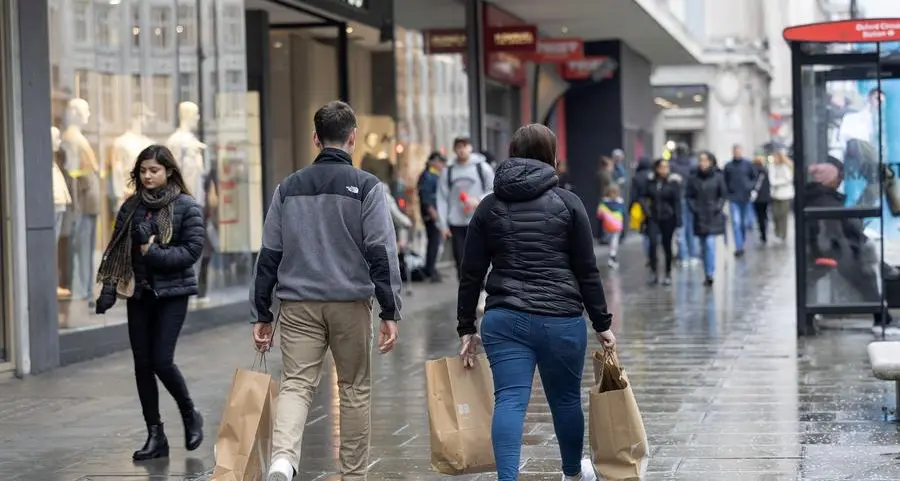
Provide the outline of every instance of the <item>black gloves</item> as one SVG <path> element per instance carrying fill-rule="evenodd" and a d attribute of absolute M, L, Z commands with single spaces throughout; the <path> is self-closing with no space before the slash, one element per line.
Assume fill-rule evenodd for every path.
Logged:
<path fill-rule="evenodd" d="M 96 314 L 103 314 L 108 310 L 113 307 L 117 300 L 116 289 L 116 285 L 107 283 L 103 285 L 101 292 L 96 301 L 95 310 Z"/>
<path fill-rule="evenodd" d="M 158 234 L 158 229 L 155 222 L 149 220 L 134 224 L 132 231 L 132 241 L 134 245 L 140 246 L 149 243 L 150 237 Z"/>

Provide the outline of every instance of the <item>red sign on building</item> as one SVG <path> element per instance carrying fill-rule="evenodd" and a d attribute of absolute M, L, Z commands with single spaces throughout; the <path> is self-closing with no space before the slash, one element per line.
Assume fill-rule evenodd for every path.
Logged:
<path fill-rule="evenodd" d="M 840 43 L 864 43 L 894 41 L 900 41 L 900 18 L 883 18 L 879 19 L 848 20 L 802 25 L 786 28 L 783 32 L 784 40 L 800 42 Z"/>
<path fill-rule="evenodd" d="M 609 57 L 599 56 L 597 57 L 586 57 L 582 59 L 574 60 L 566 62 L 560 65 L 560 75 L 566 80 L 584 80 L 592 78 L 611 78 L 615 75 L 618 65 L 616 61 Z"/>
<path fill-rule="evenodd" d="M 484 46 L 485 52 L 491 53 L 495 52 L 516 53 L 523 53 L 527 54 L 535 52 L 537 44 L 537 30 L 536 26 L 530 25 L 518 25 L 514 26 L 492 27 L 485 28 L 485 42 Z"/>
<path fill-rule="evenodd" d="M 560 63 L 583 58 L 583 40 L 575 38 L 546 38 L 538 40 L 535 51 L 531 54 L 524 57 L 531 61 L 538 63 Z"/>

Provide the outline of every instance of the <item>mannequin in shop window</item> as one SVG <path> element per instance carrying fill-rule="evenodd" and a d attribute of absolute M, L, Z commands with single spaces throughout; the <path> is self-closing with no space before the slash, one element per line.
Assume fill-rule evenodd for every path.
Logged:
<path fill-rule="evenodd" d="M 64 166 L 72 181 L 71 195 L 72 199 L 72 231 L 69 237 L 69 248 L 71 263 L 70 271 L 72 278 L 71 286 L 73 298 L 87 301 L 91 304 L 96 243 L 97 218 L 100 211 L 100 195 L 99 164 L 95 153 L 90 143 L 83 133 L 83 127 L 87 125 L 91 114 L 89 104 L 84 99 L 76 98 L 70 101 L 66 110 L 66 127 L 61 136 L 61 148 L 64 155 Z"/>
<path fill-rule="evenodd" d="M 134 186 L 130 184 L 131 170 L 139 153 L 155 142 L 142 133 L 144 120 L 154 115 L 142 104 L 137 104 L 134 109 L 134 114 L 132 118 L 130 128 L 114 140 L 111 166 L 112 176 L 111 183 L 112 187 L 111 194 L 116 211 L 120 208 L 125 199 L 131 196 L 134 192 Z"/>
<path fill-rule="evenodd" d="M 180 103 L 178 107 L 179 125 L 176 131 L 168 138 L 166 145 L 174 155 L 187 187 L 205 212 L 205 224 L 208 224 L 209 214 L 207 210 L 206 179 L 209 172 L 203 155 L 208 146 L 201 142 L 194 132 L 197 128 L 201 119 L 199 106 L 193 102 L 186 101 Z M 211 252 L 209 245 L 207 245 L 201 258 L 195 268 L 201 278 L 200 293 L 196 301 L 198 306 L 208 305 L 207 288 L 209 259 Z"/>
<path fill-rule="evenodd" d="M 72 199 L 66 179 L 56 159 L 58 152 L 59 154 L 61 143 L 61 131 L 55 126 L 51 128 L 51 144 L 53 153 L 52 160 L 52 188 L 54 204 L 54 228 L 57 245 L 62 231 L 63 222 L 66 211 L 72 203 Z M 70 290 L 58 285 L 57 290 L 58 297 L 68 297 L 72 294 Z"/>

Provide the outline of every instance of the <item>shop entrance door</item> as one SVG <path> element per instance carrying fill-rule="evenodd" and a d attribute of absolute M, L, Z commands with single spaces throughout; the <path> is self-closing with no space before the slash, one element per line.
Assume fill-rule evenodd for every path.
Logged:
<path fill-rule="evenodd" d="M 890 266 L 900 264 L 900 168 L 900 134 L 892 135 L 900 126 L 900 64 L 889 55 L 900 49 L 895 47 L 889 53 L 871 39 L 888 39 L 895 34 L 887 25 L 900 25 L 900 21 L 879 19 L 832 22 L 787 28 L 784 34 L 792 48 L 794 139 L 793 167 L 795 191 L 795 256 L 798 336 L 816 332 L 816 315 L 859 316 L 872 319 L 883 335 L 889 300 L 887 285 L 897 274 Z"/>

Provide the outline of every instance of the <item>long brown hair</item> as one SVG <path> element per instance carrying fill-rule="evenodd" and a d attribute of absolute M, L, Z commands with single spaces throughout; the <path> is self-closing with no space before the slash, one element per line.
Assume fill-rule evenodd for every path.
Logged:
<path fill-rule="evenodd" d="M 138 156 L 131 172 L 129 182 L 134 188 L 136 193 L 142 191 L 144 187 L 140 180 L 140 168 L 144 160 L 154 159 L 167 170 L 167 183 L 173 183 L 179 187 L 183 194 L 191 195 L 190 191 L 187 187 L 173 154 L 166 146 L 155 144 L 144 149 Z"/>

